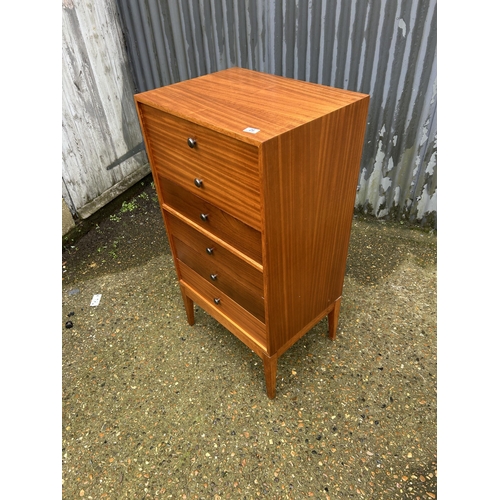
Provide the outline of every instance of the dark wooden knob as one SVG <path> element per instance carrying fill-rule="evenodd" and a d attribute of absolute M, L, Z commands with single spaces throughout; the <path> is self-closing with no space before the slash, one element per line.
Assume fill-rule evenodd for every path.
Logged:
<path fill-rule="evenodd" d="M 207 222 L 209 217 L 208 214 L 205 214 L 204 213 L 200 214 L 200 216 L 201 220 Z"/>
<path fill-rule="evenodd" d="M 217 305 L 219 305 L 221 301 L 220 302 L 220 298 L 214 298 L 214 303 Z"/>
<path fill-rule="evenodd" d="M 193 138 L 188 138 L 187 141 L 188 145 L 190 148 L 194 148 L 196 145 L 196 140 Z"/>
<path fill-rule="evenodd" d="M 203 181 L 201 179 L 197 178 L 195 178 L 194 181 L 195 186 L 199 188 L 201 188 L 203 185 Z"/>
<path fill-rule="evenodd" d="M 214 252 L 214 248 L 210 247 L 208 247 L 207 249 L 206 247 L 206 252 L 210 255 L 212 255 Z"/>

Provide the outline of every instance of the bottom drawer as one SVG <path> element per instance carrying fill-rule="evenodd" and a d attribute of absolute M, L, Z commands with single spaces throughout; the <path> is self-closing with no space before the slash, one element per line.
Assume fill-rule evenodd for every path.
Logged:
<path fill-rule="evenodd" d="M 181 261 L 178 260 L 181 280 L 194 289 L 212 305 L 214 309 L 223 314 L 236 324 L 258 343 L 264 346 L 266 345 L 266 329 L 264 324 L 234 301 L 198 274 L 192 269 Z M 211 311 L 207 310 L 208 314 Z"/>

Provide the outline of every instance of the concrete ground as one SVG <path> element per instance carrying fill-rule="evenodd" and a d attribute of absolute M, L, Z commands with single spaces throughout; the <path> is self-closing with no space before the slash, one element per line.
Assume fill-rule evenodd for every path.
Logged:
<path fill-rule="evenodd" d="M 62 460 L 62 498 L 113 499 L 173 498 L 178 499 L 296 499 L 300 498 L 425 499 L 437 498 L 436 389 L 436 235 L 421 229 L 355 216 L 353 224 L 337 340 L 330 342 L 325 318 L 279 359 L 276 399 L 267 399 L 261 359 L 198 307 L 195 326 L 188 327 L 152 180 L 147 178 L 92 220 L 89 232 L 78 230 L 74 239 L 67 239 L 63 248 L 62 317 Z M 96 294 L 102 295 L 98 306 L 90 305 Z"/>

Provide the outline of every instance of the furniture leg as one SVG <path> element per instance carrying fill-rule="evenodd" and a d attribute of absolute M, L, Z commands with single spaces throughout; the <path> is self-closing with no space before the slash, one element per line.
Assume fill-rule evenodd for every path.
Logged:
<path fill-rule="evenodd" d="M 194 325 L 195 321 L 194 316 L 194 305 L 193 300 L 188 297 L 183 286 L 180 286 L 182 296 L 186 313 L 187 317 L 188 324 L 191 326 Z"/>
<path fill-rule="evenodd" d="M 341 297 L 339 297 L 335 302 L 332 311 L 328 315 L 328 323 L 329 337 L 332 341 L 336 339 L 336 330 L 337 332 L 339 313 L 340 309 Z"/>
<path fill-rule="evenodd" d="M 267 395 L 269 399 L 274 399 L 276 394 L 276 385 L 277 365 L 277 361 L 278 357 L 275 355 L 270 357 L 265 354 L 264 353 L 263 358 L 264 370 L 265 376 Z"/>

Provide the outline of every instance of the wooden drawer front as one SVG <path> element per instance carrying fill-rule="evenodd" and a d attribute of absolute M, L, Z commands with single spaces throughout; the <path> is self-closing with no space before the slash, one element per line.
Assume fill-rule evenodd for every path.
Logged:
<path fill-rule="evenodd" d="M 219 289 L 238 303 L 261 321 L 265 323 L 264 302 L 261 288 L 253 282 L 257 281 L 259 272 L 241 261 L 237 269 L 225 265 L 212 258 L 208 254 L 204 254 L 190 247 L 186 243 L 174 237 L 174 242 L 178 259 L 188 266 L 218 289 Z M 262 274 L 260 278 L 262 282 Z"/>
<path fill-rule="evenodd" d="M 152 163 L 160 175 L 176 182 L 188 190 L 221 208 L 256 229 L 261 230 L 261 202 L 258 160 L 258 151 L 256 147 L 146 106 L 142 106 L 142 114 L 148 136 L 148 144 L 153 156 Z M 190 148 L 187 142 L 188 138 L 196 139 L 196 147 Z M 201 187 L 195 186 L 195 178 L 202 181 Z"/>
<path fill-rule="evenodd" d="M 212 314 L 212 310 L 223 314 L 243 329 L 251 337 L 264 347 L 266 344 L 266 333 L 265 325 L 241 306 L 210 283 L 181 261 L 178 261 L 180 272 L 180 279 L 190 286 L 210 304 L 210 309 L 207 307 L 207 312 Z"/>
<path fill-rule="evenodd" d="M 246 263 L 230 252 L 168 213 L 167 218 L 174 244 L 177 258 L 193 269 L 204 278 L 211 281 L 212 285 L 221 290 L 263 322 L 265 321 L 263 291 L 263 276 L 261 272 Z M 207 249 L 211 249 L 213 253 L 207 253 Z M 215 279 L 211 279 L 211 275 L 216 275 Z"/>
<path fill-rule="evenodd" d="M 262 265 L 262 252 L 261 233 L 244 223 L 199 197 L 194 195 L 179 185 L 160 177 L 160 190 L 164 203 L 202 227 L 214 234 L 250 257 Z"/>

